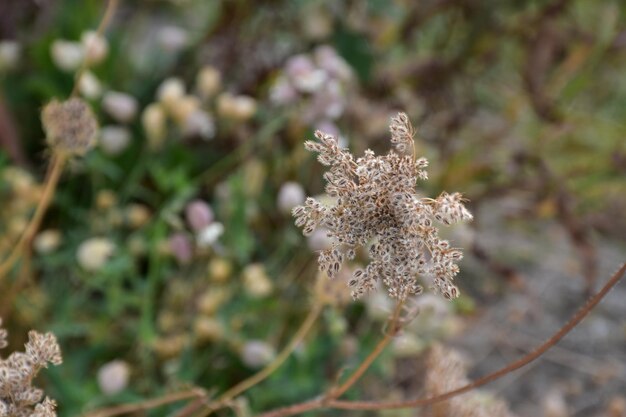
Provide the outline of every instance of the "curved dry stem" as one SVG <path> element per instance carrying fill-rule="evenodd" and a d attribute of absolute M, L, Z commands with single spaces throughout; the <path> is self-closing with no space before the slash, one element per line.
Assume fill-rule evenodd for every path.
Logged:
<path fill-rule="evenodd" d="M 172 394 L 134 404 L 123 405 L 95 411 L 87 414 L 82 417 L 110 417 L 140 411 L 144 411 L 190 398 L 196 398 L 196 400 L 185 407 L 176 415 L 179 417 L 188 416 L 205 407 L 203 415 L 207 415 L 221 408 L 228 406 L 229 401 L 238 395 L 264 380 L 283 364 L 307 335 L 323 310 L 323 304 L 316 303 L 290 341 L 270 364 L 254 375 L 231 388 L 224 393 L 213 402 L 207 403 L 207 395 L 202 391 L 195 390 Z"/>
<path fill-rule="evenodd" d="M 217 410 L 226 406 L 231 400 L 245 391 L 263 381 L 280 367 L 302 341 L 309 332 L 323 310 L 323 305 L 317 302 L 310 311 L 301 325 L 290 341 L 277 356 L 273 361 L 260 371 L 231 388 L 221 395 L 214 401 L 206 405 L 206 410 L 200 416 L 206 416 Z M 198 399 L 198 409 L 203 406 L 202 402 Z M 183 417 L 179 413 L 178 417 Z M 189 409 L 193 409 L 192 405 Z"/>
<path fill-rule="evenodd" d="M 0 265 L 0 281 L 10 271 L 12 267 L 21 255 L 23 250 L 27 247 L 39 228 L 45 214 L 53 198 L 61 174 L 66 161 L 65 155 L 56 152 L 53 157 L 45 183 L 43 192 L 34 214 L 9 256 Z"/>
<path fill-rule="evenodd" d="M 538 358 L 557 343 L 579 324 L 621 279 L 626 271 L 626 262 L 619 269 L 602 288 L 598 293 L 588 299 L 584 306 L 579 309 L 566 324 L 544 343 L 528 354 L 497 371 L 480 378 L 470 383 L 446 393 L 427 398 L 397 401 L 350 401 L 315 399 L 261 414 L 257 417 L 284 417 L 299 414 L 303 412 L 321 408 L 331 408 L 351 410 L 376 410 L 409 408 L 429 405 L 446 400 L 484 385 L 500 378 L 528 364 Z"/>
<path fill-rule="evenodd" d="M 203 398 L 207 395 L 203 390 L 197 388 L 187 391 L 174 393 L 150 400 L 134 404 L 126 404 L 118 406 L 97 410 L 83 415 L 83 417 L 111 417 L 119 415 L 149 410 L 160 406 L 196 397 Z"/>
<path fill-rule="evenodd" d="M 393 314 L 389 321 L 385 335 L 383 339 L 381 339 L 374 349 L 365 359 L 350 377 L 342 384 L 338 387 L 330 391 L 326 398 L 335 399 L 340 397 L 351 387 L 356 383 L 383 351 L 386 347 L 393 339 L 399 329 L 398 323 L 403 304 L 402 300 L 397 305 Z"/>
<path fill-rule="evenodd" d="M 97 37 L 101 37 L 106 29 L 114 13 L 117 8 L 119 0 L 109 0 L 108 4 L 102 19 L 101 20 L 96 31 Z M 81 65 L 76 74 L 74 85 L 71 93 L 71 97 L 77 96 L 79 91 L 80 86 L 80 82 L 82 77 L 89 67 L 89 64 L 86 58 L 82 61 Z"/>

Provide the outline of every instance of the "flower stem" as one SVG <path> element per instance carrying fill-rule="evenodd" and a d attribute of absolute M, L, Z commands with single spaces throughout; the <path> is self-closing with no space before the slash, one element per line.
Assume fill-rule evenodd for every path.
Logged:
<path fill-rule="evenodd" d="M 66 161 L 66 156 L 56 152 L 53 157 L 45 183 L 43 192 L 34 214 L 9 256 L 0 264 L 0 281 L 10 271 L 12 267 L 19 258 L 23 250 L 27 247 L 39 228 L 46 212 L 53 198 L 61 174 Z"/>

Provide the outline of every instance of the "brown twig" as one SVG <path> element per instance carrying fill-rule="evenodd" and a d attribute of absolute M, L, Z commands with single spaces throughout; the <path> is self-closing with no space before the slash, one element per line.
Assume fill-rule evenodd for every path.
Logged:
<path fill-rule="evenodd" d="M 94 411 L 83 415 L 83 417 L 109 417 L 141 411 L 144 411 L 164 405 L 196 397 L 204 398 L 206 394 L 203 390 L 197 388 L 187 391 L 174 393 L 150 400 L 134 404 L 127 404 Z"/>
<path fill-rule="evenodd" d="M 544 343 L 528 354 L 495 372 L 491 373 L 457 389 L 441 394 L 426 398 L 396 401 L 356 401 L 326 400 L 319 398 L 261 414 L 257 417 L 284 417 L 299 414 L 303 412 L 321 408 L 331 408 L 351 410 L 376 410 L 409 408 L 429 405 L 449 399 L 489 383 L 525 366 L 538 358 L 557 343 L 582 321 L 620 280 L 626 271 L 626 264 L 625 262 L 596 295 L 589 298 L 585 305 L 578 310 L 566 324 Z"/>

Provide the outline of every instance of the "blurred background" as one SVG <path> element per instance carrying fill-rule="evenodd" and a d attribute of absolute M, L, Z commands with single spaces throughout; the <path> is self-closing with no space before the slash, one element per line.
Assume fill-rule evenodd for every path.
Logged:
<path fill-rule="evenodd" d="M 626 6 L 622 1 L 548 0 L 295 1 L 195 0 L 121 1 L 103 38 L 95 33 L 106 3 L 94 0 L 1 0 L 0 5 L 0 251 L 3 260 L 20 235 L 40 196 L 49 156 L 40 121 L 40 108 L 53 98 L 67 99 L 83 59 L 90 64 L 77 89 L 93 107 L 101 126 L 97 148 L 69 164 L 31 250 L 0 284 L 0 314 L 10 333 L 11 348 L 20 349 L 30 328 L 56 333 L 63 349 L 64 365 L 43 371 L 40 383 L 59 404 L 60 416 L 73 416 L 102 406 L 142 400 L 197 385 L 220 393 L 268 363 L 292 335 L 314 302 L 317 271 L 315 251 L 329 244 L 323 232 L 305 238 L 293 224 L 290 209 L 323 190 L 322 167 L 303 146 L 316 128 L 335 135 L 358 156 L 367 148 L 383 153 L 389 149 L 388 118 L 404 110 L 417 128 L 417 153 L 430 159 L 429 180 L 418 185 L 425 196 L 435 197 L 443 191 L 464 193 L 476 221 L 446 229 L 444 235 L 466 252 L 457 281 L 463 296 L 452 303 L 427 293 L 414 300 L 420 313 L 347 396 L 352 399 L 386 399 L 418 396 L 424 393 L 425 354 L 435 343 L 454 348 L 476 378 L 527 352 L 554 332 L 624 260 L 626 251 Z M 505 401 L 514 416 L 626 416 L 626 286 L 622 284 L 564 341 L 536 363 L 489 386 L 481 401 Z M 356 366 L 380 338 L 382 326 L 392 307 L 383 290 L 353 304 L 341 286 L 308 337 L 283 367 L 236 402 L 235 413 L 246 415 L 316 396 L 343 370 Z M 387 412 L 329 411 L 314 415 L 446 416 L 441 412 L 425 409 Z M 155 416 L 174 414 L 181 403 L 150 411 Z"/>

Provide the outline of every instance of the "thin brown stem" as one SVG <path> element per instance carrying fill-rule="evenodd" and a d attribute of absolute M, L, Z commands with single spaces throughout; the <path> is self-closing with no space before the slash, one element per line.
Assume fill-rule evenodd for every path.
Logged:
<path fill-rule="evenodd" d="M 204 398 L 207 394 L 202 390 L 197 388 L 187 391 L 174 393 L 150 400 L 134 404 L 126 404 L 118 406 L 97 410 L 83 415 L 83 417 L 111 417 L 119 415 L 149 410 L 160 406 L 196 397 Z"/>
<path fill-rule="evenodd" d="M 206 413 L 201 415 L 207 415 L 216 410 L 225 406 L 231 400 L 245 391 L 263 381 L 280 367 L 288 358 L 307 335 L 323 310 L 323 305 L 317 302 L 312 308 L 303 322 L 290 341 L 270 364 L 257 373 L 235 385 L 217 398 L 217 400 L 207 405 Z M 177 417 L 183 417 L 181 414 Z"/>
<path fill-rule="evenodd" d="M 626 264 L 625 262 L 596 295 L 590 297 L 583 307 L 578 310 L 566 324 L 544 343 L 528 354 L 495 372 L 480 378 L 468 384 L 451 391 L 427 398 L 397 401 L 351 401 L 315 399 L 261 414 L 257 417 L 285 417 L 320 408 L 331 408 L 351 410 L 375 410 L 409 408 L 429 405 L 446 400 L 484 385 L 500 378 L 526 365 L 535 360 L 555 345 L 583 320 L 593 309 L 621 279 L 626 271 Z"/>
<path fill-rule="evenodd" d="M 53 157 L 42 195 L 34 214 L 20 238 L 14 247 L 11 253 L 0 265 L 0 281 L 10 271 L 12 267 L 19 258 L 23 250 L 27 247 L 39 228 L 45 214 L 53 198 L 61 174 L 66 161 L 66 156 L 57 152 Z"/>
<path fill-rule="evenodd" d="M 106 29 L 114 13 L 117 8 L 119 0 L 109 0 L 107 7 L 103 16 L 97 28 L 96 33 L 97 38 L 101 37 Z M 88 69 L 89 65 L 88 58 L 87 60 L 88 51 L 86 51 L 85 57 L 82 62 L 80 67 L 77 71 L 73 88 L 71 95 L 73 97 L 77 96 L 79 91 L 81 78 Z"/>
<path fill-rule="evenodd" d="M 362 377 L 362 376 L 383 351 L 397 333 L 398 329 L 398 322 L 402 308 L 403 302 L 399 302 L 396 307 L 394 312 L 389 322 L 387 330 L 384 337 L 379 342 L 374 349 L 365 359 L 350 377 L 342 384 L 338 387 L 330 391 L 327 398 L 335 399 L 340 397 Z"/>

